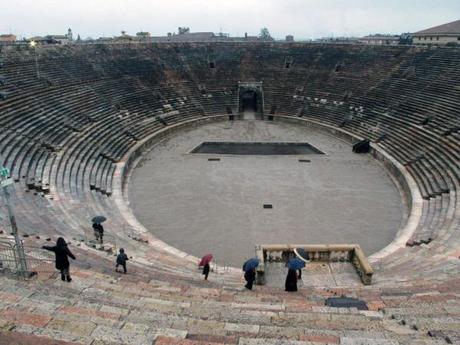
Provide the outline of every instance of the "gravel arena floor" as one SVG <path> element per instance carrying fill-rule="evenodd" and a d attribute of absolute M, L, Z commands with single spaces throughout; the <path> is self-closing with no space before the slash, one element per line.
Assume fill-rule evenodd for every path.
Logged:
<path fill-rule="evenodd" d="M 168 137 L 152 149 L 133 172 L 129 185 L 129 201 L 134 213 L 141 223 L 160 239 L 177 248 L 197 256 L 213 252 L 218 263 L 239 266 L 244 259 L 254 255 L 255 244 L 294 243 L 328 244 L 335 243 L 358 243 L 368 256 L 391 243 L 404 219 L 405 212 L 400 193 L 383 166 L 369 155 L 352 154 L 351 145 L 320 130 L 287 123 L 246 120 L 210 124 L 180 131 Z M 288 155 L 242 155 L 190 154 L 192 150 L 205 141 L 226 142 L 307 142 L 326 154 Z M 264 208 L 264 204 L 271 204 L 272 208 Z M 304 163 L 298 160 L 311 160 Z"/>

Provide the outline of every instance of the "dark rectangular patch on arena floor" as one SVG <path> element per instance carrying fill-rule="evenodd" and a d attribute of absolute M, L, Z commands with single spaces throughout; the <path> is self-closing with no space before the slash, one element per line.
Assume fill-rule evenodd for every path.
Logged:
<path fill-rule="evenodd" d="M 227 142 L 204 142 L 192 150 L 191 153 L 205 154 L 240 155 L 299 155 L 320 154 L 324 154 L 324 153 L 308 143 L 304 142 Z"/>

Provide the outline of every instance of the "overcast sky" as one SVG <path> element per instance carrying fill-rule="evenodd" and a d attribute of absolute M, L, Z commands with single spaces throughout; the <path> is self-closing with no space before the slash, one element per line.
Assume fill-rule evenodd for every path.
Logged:
<path fill-rule="evenodd" d="M 148 31 L 153 35 L 164 35 L 168 32 L 176 32 L 178 26 L 189 26 L 192 32 L 201 31 L 226 32 L 234 36 L 248 34 L 257 35 L 261 27 L 266 26 L 274 37 L 281 38 L 288 34 L 293 34 L 297 38 L 315 38 L 327 36 L 344 36 L 365 35 L 371 33 L 392 33 L 413 32 L 433 26 L 460 19 L 460 0 L 371 0 L 195 0 L 69 0 L 0 0 L 0 33 L 12 33 L 22 37 L 50 34 L 64 34 L 70 26 L 75 35 L 80 34 L 82 38 L 119 35 L 120 31 L 124 30 L 129 34 L 134 34 L 139 31 Z"/>

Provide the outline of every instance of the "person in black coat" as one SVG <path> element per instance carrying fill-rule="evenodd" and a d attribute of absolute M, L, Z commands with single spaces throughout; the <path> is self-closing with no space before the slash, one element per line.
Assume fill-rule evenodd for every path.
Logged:
<path fill-rule="evenodd" d="M 64 281 L 70 282 L 71 280 L 69 269 L 70 265 L 68 258 L 70 256 L 73 260 L 77 259 L 75 257 L 68 248 L 67 244 L 63 238 L 59 237 L 57 240 L 56 246 L 44 246 L 41 248 L 51 251 L 55 253 L 56 261 L 55 266 L 61 273 L 61 279 Z"/>
<path fill-rule="evenodd" d="M 120 264 L 123 268 L 124 272 L 125 275 L 127 273 L 126 262 L 129 260 L 128 257 L 123 248 L 120 248 L 119 253 L 117 256 L 116 261 L 116 267 L 115 271 L 118 272 L 118 267 Z"/>
<path fill-rule="evenodd" d="M 253 284 L 256 278 L 256 273 L 255 269 L 251 269 L 251 270 L 246 271 L 244 275 L 244 279 L 245 279 L 247 283 L 245 286 L 246 289 L 252 290 Z"/>
<path fill-rule="evenodd" d="M 209 263 L 207 263 L 203 266 L 203 270 L 202 274 L 206 277 L 204 277 L 204 280 L 207 280 L 208 278 L 209 273 L 210 271 L 210 267 Z"/>
<path fill-rule="evenodd" d="M 285 283 L 285 291 L 287 291 L 292 292 L 297 291 L 297 274 L 296 270 L 290 269 L 289 268 Z"/>
<path fill-rule="evenodd" d="M 103 244 L 104 229 L 102 225 L 103 224 L 97 223 L 93 223 L 92 228 L 93 226 L 94 233 L 96 240 L 100 242 L 100 244 Z"/>

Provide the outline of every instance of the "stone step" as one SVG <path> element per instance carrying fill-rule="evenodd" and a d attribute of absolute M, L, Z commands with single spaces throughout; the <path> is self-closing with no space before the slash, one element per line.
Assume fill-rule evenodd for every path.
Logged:
<path fill-rule="evenodd" d="M 374 338 L 392 337 L 385 328 L 375 327 L 381 318 L 374 319 L 371 323 L 356 319 L 336 318 L 347 314 L 328 315 L 323 312 L 324 318 L 320 318 L 321 313 L 305 315 L 301 313 L 296 314 L 295 320 L 282 313 L 281 320 L 279 314 L 256 311 L 258 317 L 262 315 L 270 317 L 272 325 L 246 324 L 239 316 L 235 323 L 177 317 L 171 317 L 175 314 L 167 314 L 166 310 L 151 318 L 149 313 L 144 310 L 138 311 L 138 316 L 131 310 L 98 305 L 96 310 L 91 308 L 89 304 L 79 302 L 83 307 L 64 306 L 54 310 L 51 316 L 41 315 L 27 311 L 21 313 L 14 310 L 3 312 L 2 316 L 16 326 L 14 330 L 22 333 L 50 336 L 56 339 L 85 343 L 89 339 L 110 339 L 113 343 L 121 340 L 123 344 L 128 336 L 140 343 L 146 343 L 157 334 L 165 334 L 183 338 L 189 333 L 199 335 L 227 336 L 240 337 L 240 341 L 245 334 L 252 334 L 265 340 L 269 343 L 274 339 L 284 337 L 311 340 L 326 339 L 326 337 L 314 337 L 310 332 L 316 329 L 316 332 L 326 332 L 328 339 L 337 339 L 341 333 L 331 334 L 334 330 L 342 332 L 344 331 L 350 335 L 354 332 L 363 332 L 373 334 Z M 207 309 L 202 305 L 200 317 L 204 317 L 203 311 Z M 300 322 L 301 328 L 297 328 L 293 320 Z M 144 335 L 148 329 L 150 336 Z M 350 329 L 348 322 L 354 325 Z M 276 326 L 283 323 L 284 327 Z M 20 308 L 19 304 L 14 307 Z"/>
<path fill-rule="evenodd" d="M 37 335 L 30 335 L 21 333 L 13 332 L 0 332 L 0 345 L 76 345 L 81 343 L 58 340 L 45 336 Z"/>

